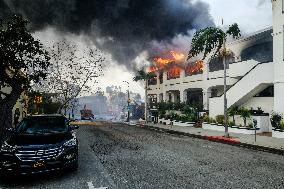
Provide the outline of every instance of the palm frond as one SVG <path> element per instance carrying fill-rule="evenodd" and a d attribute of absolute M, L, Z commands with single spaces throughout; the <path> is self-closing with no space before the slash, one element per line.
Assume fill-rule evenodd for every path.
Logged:
<path fill-rule="evenodd" d="M 227 31 L 226 32 L 222 31 L 222 29 L 214 27 L 208 27 L 200 30 L 195 33 L 193 39 L 192 38 L 191 48 L 188 54 L 188 60 L 202 53 L 203 53 L 203 60 L 205 59 L 207 55 L 214 51 L 213 55 L 211 56 L 215 57 L 219 52 L 222 47 L 225 40 L 226 42 L 227 35 L 231 35 L 233 38 L 237 38 L 241 36 L 240 31 L 240 30 L 237 24 L 236 23 L 232 25 L 231 25 Z"/>

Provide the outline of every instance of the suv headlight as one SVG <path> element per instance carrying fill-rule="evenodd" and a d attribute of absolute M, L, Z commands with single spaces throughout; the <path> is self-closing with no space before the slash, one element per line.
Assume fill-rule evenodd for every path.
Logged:
<path fill-rule="evenodd" d="M 15 147 L 10 145 L 5 141 L 2 145 L 0 151 L 2 152 L 6 152 L 10 153 L 14 151 L 16 148 Z"/>
<path fill-rule="evenodd" d="M 65 147 L 72 147 L 77 145 L 77 143 L 76 138 L 72 138 L 72 139 L 67 141 L 62 145 Z"/>

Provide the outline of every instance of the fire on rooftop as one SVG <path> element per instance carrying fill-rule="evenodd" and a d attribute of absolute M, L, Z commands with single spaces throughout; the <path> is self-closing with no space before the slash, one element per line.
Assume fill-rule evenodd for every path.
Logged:
<path fill-rule="evenodd" d="M 174 51 L 170 51 L 169 53 L 169 57 L 165 58 L 166 57 L 157 57 L 153 58 L 153 65 L 148 68 L 148 72 L 154 72 L 167 70 L 167 77 L 168 79 L 172 79 L 179 78 L 180 76 L 181 69 L 185 70 L 185 74 L 188 76 L 189 75 L 193 75 L 198 73 L 202 73 L 204 66 L 203 61 L 197 61 L 194 63 L 186 63 L 186 58 L 184 54 L 180 52 Z"/>

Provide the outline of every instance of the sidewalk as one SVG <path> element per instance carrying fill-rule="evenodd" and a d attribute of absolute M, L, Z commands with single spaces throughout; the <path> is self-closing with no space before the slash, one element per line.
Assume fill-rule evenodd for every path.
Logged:
<path fill-rule="evenodd" d="M 268 151 L 275 153 L 282 154 L 284 155 L 284 139 L 272 138 L 274 137 L 261 136 L 257 135 L 256 142 L 255 141 L 255 136 L 253 135 L 240 134 L 234 133 L 230 133 L 230 136 L 242 146 L 259 150 Z M 215 131 L 202 129 L 203 128 L 187 127 L 175 126 L 158 124 L 148 123 L 147 127 L 154 129 L 157 129 L 162 130 L 166 132 L 180 134 L 184 134 L 199 138 L 210 140 L 213 138 L 214 141 L 217 141 L 216 138 L 224 136 L 224 132 Z M 220 142 L 225 142 L 223 141 L 219 141 Z M 227 143 L 226 140 L 225 143 Z"/>

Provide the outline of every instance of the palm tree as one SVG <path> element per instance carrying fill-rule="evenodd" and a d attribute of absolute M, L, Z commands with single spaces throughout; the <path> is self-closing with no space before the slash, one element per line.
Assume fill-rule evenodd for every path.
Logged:
<path fill-rule="evenodd" d="M 212 52 L 214 52 L 212 56 L 213 57 L 218 57 L 222 58 L 224 67 L 224 116 L 225 136 L 229 138 L 228 127 L 227 109 L 226 88 L 226 58 L 230 54 L 231 56 L 231 54 L 226 48 L 226 41 L 228 36 L 232 36 L 235 39 L 240 37 L 240 30 L 237 24 L 236 23 L 230 26 L 229 26 L 228 30 L 224 32 L 222 29 L 214 27 L 209 27 L 200 30 L 195 33 L 193 39 L 192 38 L 191 48 L 188 55 L 188 59 L 190 59 L 200 54 L 201 53 L 203 53 L 203 61 L 206 57 L 206 56 Z"/>
<path fill-rule="evenodd" d="M 240 112 L 240 117 L 242 117 L 244 122 L 244 126 L 248 125 L 247 124 L 247 118 L 250 118 L 251 116 L 251 111 L 248 109 L 242 107 L 239 112 Z"/>
<path fill-rule="evenodd" d="M 233 118 L 233 122 L 235 126 L 236 125 L 235 120 L 235 114 L 236 116 L 239 112 L 238 107 L 236 106 L 234 106 L 228 109 L 228 115 L 232 117 Z"/>
<path fill-rule="evenodd" d="M 147 124 L 147 97 L 148 81 L 150 79 L 156 77 L 155 73 L 151 72 L 152 73 L 147 73 L 142 69 L 143 70 L 139 70 L 136 75 L 133 79 L 135 81 L 139 81 L 144 80 L 145 82 L 145 114 L 144 112 L 145 117 L 145 121 Z"/>

